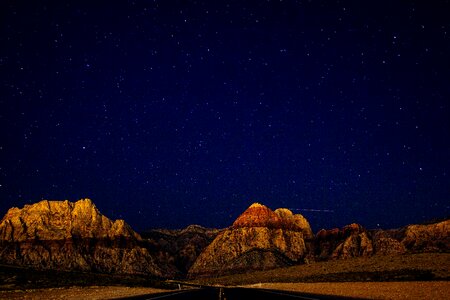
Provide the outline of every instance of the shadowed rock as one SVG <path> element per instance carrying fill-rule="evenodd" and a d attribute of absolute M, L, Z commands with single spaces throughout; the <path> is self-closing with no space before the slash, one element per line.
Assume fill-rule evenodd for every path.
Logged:
<path fill-rule="evenodd" d="M 150 252 L 155 259 L 156 263 L 162 268 L 166 276 L 174 278 L 179 277 L 184 277 L 199 255 L 214 239 L 220 231 L 216 229 L 206 228 L 198 225 L 191 225 L 185 228 L 177 230 L 159 229 L 148 230 L 140 233 L 147 244 Z"/>

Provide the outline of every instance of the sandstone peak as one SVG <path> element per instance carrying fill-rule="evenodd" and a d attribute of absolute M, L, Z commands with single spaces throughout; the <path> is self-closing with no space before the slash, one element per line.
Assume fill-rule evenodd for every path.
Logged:
<path fill-rule="evenodd" d="M 313 234 L 308 221 L 301 214 L 295 214 L 287 208 L 279 208 L 274 211 L 262 204 L 258 203 L 254 203 L 236 219 L 232 226 L 234 228 L 264 227 L 272 229 L 281 229 L 299 231 L 303 232 L 305 238 L 313 238 Z"/>
<path fill-rule="evenodd" d="M 251 208 L 267 208 L 266 206 L 261 204 L 257 202 L 256 202 L 252 204 L 248 207 Z"/>
<path fill-rule="evenodd" d="M 233 225 L 234 228 L 245 227 L 273 227 L 277 225 L 280 221 L 278 215 L 274 213 L 271 209 L 263 205 L 258 203 L 254 203 L 236 219 Z"/>

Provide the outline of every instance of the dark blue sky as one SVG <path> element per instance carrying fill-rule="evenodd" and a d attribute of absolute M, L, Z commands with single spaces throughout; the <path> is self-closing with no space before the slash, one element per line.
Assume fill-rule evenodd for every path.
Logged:
<path fill-rule="evenodd" d="M 369 227 L 394 227 L 449 215 L 450 175 L 450 1 L 91 1 L 9 1 L 0 3 L 0 131 L 0 210 L 48 199 L 68 199 L 91 198 L 105 215 L 112 218 L 123 218 L 137 230 L 152 227 L 180 228 L 193 223 L 214 227 L 228 226 L 251 202 L 261 202 L 272 208 L 285 207 L 297 209 L 309 219 L 314 231 L 357 222 Z"/>

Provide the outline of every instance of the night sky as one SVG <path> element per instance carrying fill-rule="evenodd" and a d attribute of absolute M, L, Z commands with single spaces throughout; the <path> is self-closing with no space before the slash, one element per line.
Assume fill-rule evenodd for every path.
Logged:
<path fill-rule="evenodd" d="M 44 199 L 55 200 L 91 198 L 103 214 L 113 219 L 123 218 L 137 230 L 162 227 L 179 228 L 192 224 L 214 227 L 228 227 L 252 202 L 261 202 L 272 208 L 283 207 L 295 209 L 309 219 L 314 231 L 357 222 L 369 228 L 391 228 L 450 215 L 450 1 L 167 1 L 28 1 L 4 0 L 0 7 L 0 215 L 13 205 L 18 207 Z"/>

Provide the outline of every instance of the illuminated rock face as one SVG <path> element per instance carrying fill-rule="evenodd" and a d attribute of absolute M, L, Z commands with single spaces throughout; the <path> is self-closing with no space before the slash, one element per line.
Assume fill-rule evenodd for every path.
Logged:
<path fill-rule="evenodd" d="M 49 201 L 45 200 L 32 205 L 26 205 L 23 209 L 11 208 L 0 222 L 0 259 L 2 263 L 45 269 L 74 270 L 134 274 L 140 273 L 161 276 L 161 272 L 146 249 L 141 246 L 142 239 L 129 225 L 122 220 L 112 221 L 100 213 L 90 199 L 83 199 L 74 203 L 67 201 Z"/>
<path fill-rule="evenodd" d="M 289 210 L 285 208 L 279 208 L 274 211 L 263 205 L 258 203 L 254 203 L 242 214 L 236 219 L 232 226 L 234 228 L 264 227 L 270 229 L 279 229 L 302 232 L 305 238 L 313 238 L 313 234 L 309 223 L 301 214 L 294 214 Z"/>
<path fill-rule="evenodd" d="M 212 243 L 201 253 L 189 271 L 189 277 L 218 275 L 255 270 L 270 269 L 304 262 L 309 253 L 309 239 L 313 237 L 309 224 L 303 216 L 293 214 L 287 209 L 278 209 L 274 211 L 263 205 L 256 203 L 248 208 L 234 223 L 231 227 L 219 233 Z"/>

